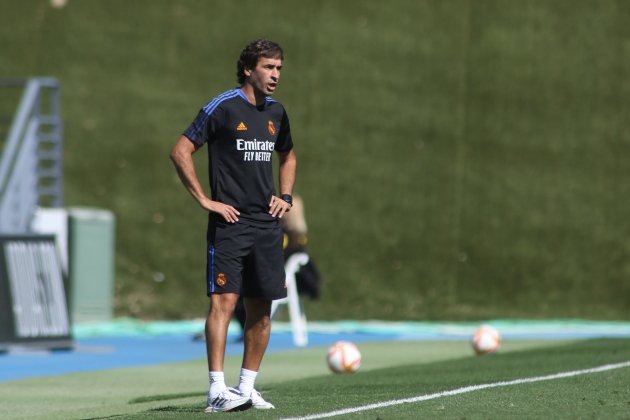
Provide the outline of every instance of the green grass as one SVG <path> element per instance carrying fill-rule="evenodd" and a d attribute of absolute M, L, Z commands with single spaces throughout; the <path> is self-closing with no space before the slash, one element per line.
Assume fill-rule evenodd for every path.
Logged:
<path fill-rule="evenodd" d="M 630 340 L 601 339 L 575 342 L 507 342 L 498 354 L 480 357 L 473 356 L 466 342 L 387 342 L 360 344 L 364 364 L 358 374 L 334 375 L 326 371 L 324 360 L 325 347 L 268 354 L 257 385 L 278 409 L 269 412 L 251 411 L 230 415 L 236 418 L 275 419 L 290 416 L 299 416 L 430 394 L 469 386 L 584 369 L 630 360 Z M 56 419 L 119 418 L 123 419 L 202 418 L 207 385 L 202 361 L 19 380 L 0 384 L 0 414 L 7 419 L 47 418 Z M 471 419 L 504 418 L 630 418 L 630 387 L 627 368 L 541 382 L 506 386 L 400 405 L 345 416 L 342 418 L 462 418 Z M 235 356 L 227 359 L 228 382 L 233 383 L 240 362 Z"/>
<path fill-rule="evenodd" d="M 630 49 L 630 3 L 617 0 L 446 0 L 340 1 L 330 0 L 302 2 L 298 9 L 292 1 L 117 0 L 69 1 L 65 9 L 51 9 L 48 0 L 0 1 L 0 77 L 53 76 L 61 81 L 65 137 L 65 204 L 102 207 L 113 210 L 117 218 L 115 313 L 144 318 L 194 318 L 205 312 L 204 253 L 205 216 L 181 186 L 167 157 L 170 148 L 206 100 L 234 85 L 235 61 L 243 45 L 254 37 L 266 36 L 280 41 L 286 50 L 285 68 L 277 96 L 289 110 L 299 163 L 296 191 L 304 197 L 310 234 L 309 248 L 325 279 L 321 301 L 306 303 L 310 319 L 417 319 L 566 318 L 627 319 L 630 306 L 629 224 L 625 220 L 630 211 L 627 156 L 630 152 L 627 116 L 630 112 Z M 203 173 L 204 151 L 197 159 Z"/>

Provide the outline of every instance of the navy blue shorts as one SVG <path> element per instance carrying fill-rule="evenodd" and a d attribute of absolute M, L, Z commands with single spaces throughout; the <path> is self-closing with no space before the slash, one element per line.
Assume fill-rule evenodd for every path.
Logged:
<path fill-rule="evenodd" d="M 207 258 L 207 294 L 234 293 L 247 297 L 271 300 L 285 298 L 287 294 L 285 279 L 283 247 L 283 234 L 280 226 L 265 228 L 239 223 L 231 224 L 220 222 L 209 222 L 207 237 L 208 241 Z"/>

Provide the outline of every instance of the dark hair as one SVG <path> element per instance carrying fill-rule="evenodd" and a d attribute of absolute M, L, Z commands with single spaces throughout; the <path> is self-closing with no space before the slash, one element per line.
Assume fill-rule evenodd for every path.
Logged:
<path fill-rule="evenodd" d="M 279 44 L 265 39 L 258 39 L 249 43 L 241 52 L 237 65 L 237 77 L 238 83 L 242 85 L 245 81 L 247 77 L 244 73 L 245 69 L 253 70 L 261 57 L 268 58 L 278 58 L 283 61 L 283 51 Z"/>

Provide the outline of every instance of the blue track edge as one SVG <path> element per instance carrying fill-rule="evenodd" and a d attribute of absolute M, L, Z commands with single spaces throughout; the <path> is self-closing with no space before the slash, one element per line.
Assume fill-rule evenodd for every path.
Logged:
<path fill-rule="evenodd" d="M 15 347 L 0 356 L 0 382 L 35 377 L 186 361 L 205 358 L 205 341 L 193 338 L 203 331 L 203 320 L 168 322 L 145 322 L 129 319 L 119 319 L 106 323 L 76 325 L 73 330 L 75 344 L 73 349 L 52 351 Z M 442 322 L 394 322 L 368 321 L 312 322 L 308 324 L 309 334 L 308 347 L 327 346 L 341 339 L 356 342 L 387 340 L 468 340 L 476 328 L 483 323 L 492 325 L 500 331 L 504 340 L 541 339 L 559 340 L 609 337 L 630 338 L 630 322 L 604 322 L 577 320 L 532 321 L 490 320 L 481 322 L 456 323 Z M 274 322 L 268 351 L 273 352 L 295 349 L 289 323 Z M 241 354 L 243 345 L 238 339 L 240 332 L 234 322 L 230 327 L 226 354 Z"/>

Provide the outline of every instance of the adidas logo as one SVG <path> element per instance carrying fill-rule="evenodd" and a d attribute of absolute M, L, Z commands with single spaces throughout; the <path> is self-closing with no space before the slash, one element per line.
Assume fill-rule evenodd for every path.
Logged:
<path fill-rule="evenodd" d="M 219 396 L 212 400 L 211 404 L 217 407 L 221 407 L 225 405 L 229 400 L 225 398 L 223 398 Z"/>
<path fill-rule="evenodd" d="M 247 126 L 242 122 L 240 122 L 237 127 L 236 130 L 239 131 L 244 131 L 248 130 Z"/>

